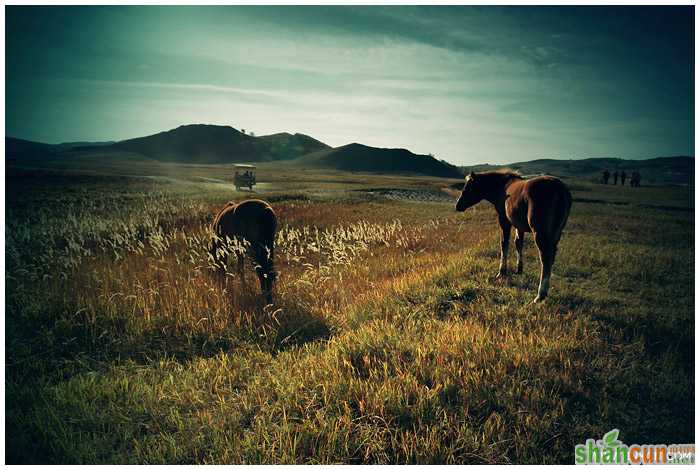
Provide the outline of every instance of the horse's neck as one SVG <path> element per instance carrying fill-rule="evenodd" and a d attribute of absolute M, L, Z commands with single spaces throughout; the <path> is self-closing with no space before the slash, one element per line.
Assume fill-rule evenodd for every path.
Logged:
<path fill-rule="evenodd" d="M 505 174 L 501 175 L 499 174 L 494 176 L 491 193 L 485 198 L 490 202 L 496 206 L 497 211 L 504 207 L 508 188 L 512 183 L 518 180 L 511 175 Z"/>

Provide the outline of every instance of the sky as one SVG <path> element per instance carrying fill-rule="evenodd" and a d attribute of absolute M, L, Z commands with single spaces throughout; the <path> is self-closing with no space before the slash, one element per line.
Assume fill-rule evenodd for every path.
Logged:
<path fill-rule="evenodd" d="M 62 7 L 6 6 L 6 135 L 49 143 L 118 140 L 148 135 L 192 123 L 228 125 L 262 135 L 280 132 L 305 133 L 335 147 L 354 142 L 380 147 L 406 148 L 416 153 L 431 154 L 455 164 L 506 163 L 540 158 L 639 157 L 694 155 L 694 6 L 648 7 L 306 6 L 66 6 Z"/>

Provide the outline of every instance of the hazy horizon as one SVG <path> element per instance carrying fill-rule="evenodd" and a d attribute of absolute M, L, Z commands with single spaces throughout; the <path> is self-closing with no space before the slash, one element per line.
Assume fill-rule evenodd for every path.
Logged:
<path fill-rule="evenodd" d="M 353 142 L 379 147 L 404 148 L 461 165 L 524 161 L 538 158 L 649 157 L 694 154 L 694 7 L 661 7 L 375 7 L 213 6 L 201 7 L 56 7 L 6 6 L 6 135 L 48 143 L 121 140 L 153 134 L 188 124 L 227 125 L 260 135 L 301 132 L 335 147 Z"/>

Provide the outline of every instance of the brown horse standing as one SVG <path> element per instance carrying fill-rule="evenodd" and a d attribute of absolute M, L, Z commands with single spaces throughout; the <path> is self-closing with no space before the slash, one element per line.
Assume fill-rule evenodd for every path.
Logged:
<path fill-rule="evenodd" d="M 259 279 L 262 291 L 266 298 L 268 303 L 272 303 L 272 289 L 276 274 L 274 270 L 274 242 L 277 224 L 277 220 L 274 210 L 266 201 L 252 199 L 237 203 L 230 202 L 219 212 L 214 221 L 212 227 L 215 236 L 212 242 L 210 252 L 217 267 L 218 274 L 223 278 L 228 258 L 225 243 L 226 238 L 242 241 L 248 245 L 248 253 L 254 260 L 256 264 L 255 269 Z M 245 252 L 237 252 L 238 270 L 243 282 L 245 282 L 244 274 Z"/>
<path fill-rule="evenodd" d="M 461 212 L 485 199 L 493 204 L 498 214 L 501 231 L 501 256 L 498 277 L 507 276 L 507 262 L 510 233 L 512 226 L 516 227 L 517 273 L 522 273 L 522 251 L 525 232 L 533 232 L 539 252 L 541 264 L 541 273 L 538 294 L 534 302 L 543 301 L 547 296 L 551 271 L 555 258 L 558 244 L 569 214 L 572 202 L 570 191 L 561 180 L 550 176 L 541 176 L 526 180 L 514 172 L 492 172 L 476 173 L 472 172 L 466 179 L 462 193 L 456 205 L 456 210 Z"/>

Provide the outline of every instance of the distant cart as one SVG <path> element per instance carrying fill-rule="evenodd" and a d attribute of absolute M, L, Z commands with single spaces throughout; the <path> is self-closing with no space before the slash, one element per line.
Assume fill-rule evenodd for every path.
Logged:
<path fill-rule="evenodd" d="M 234 164 L 234 183 L 236 190 L 241 190 L 239 189 L 243 187 L 248 187 L 250 191 L 256 183 L 256 178 L 255 174 L 256 168 L 254 165 L 242 164 Z"/>

